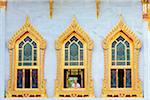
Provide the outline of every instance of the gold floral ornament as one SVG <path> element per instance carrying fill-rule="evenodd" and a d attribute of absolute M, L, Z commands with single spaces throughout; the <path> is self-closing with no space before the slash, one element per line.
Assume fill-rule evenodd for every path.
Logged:
<path fill-rule="evenodd" d="M 138 65 L 139 51 L 141 47 L 141 42 L 136 36 L 128 27 L 124 22 L 122 17 L 120 17 L 120 19 L 118 23 L 106 37 L 103 42 L 104 56 L 104 78 L 103 83 L 101 96 L 104 97 L 120 97 L 127 98 L 132 97 L 136 98 L 143 97 L 141 85 L 141 82 L 138 77 Z"/>
<path fill-rule="evenodd" d="M 27 16 L 25 24 L 17 31 L 9 41 L 8 44 L 10 60 L 10 78 L 8 81 L 8 85 L 6 93 L 6 97 L 9 98 L 13 97 L 17 98 L 21 97 L 22 98 L 30 98 L 39 97 L 37 98 L 43 97 L 41 98 L 47 97 L 45 84 L 46 86 L 46 82 L 44 79 L 44 57 L 46 45 L 46 42 L 40 34 L 40 33 L 35 30 L 35 29 L 31 24 L 28 17 Z"/>
<path fill-rule="evenodd" d="M 150 0 L 142 0 L 143 10 L 143 19 L 148 22 L 148 28 L 150 31 Z"/>
<path fill-rule="evenodd" d="M 88 35 L 79 25 L 76 20 L 76 18 L 73 18 L 71 23 L 69 26 L 60 36 L 55 42 L 55 46 L 57 55 L 57 74 L 55 82 L 55 94 L 54 92 L 55 97 L 94 97 L 94 93 L 92 76 L 91 69 L 91 60 L 92 54 L 93 42 Z"/>

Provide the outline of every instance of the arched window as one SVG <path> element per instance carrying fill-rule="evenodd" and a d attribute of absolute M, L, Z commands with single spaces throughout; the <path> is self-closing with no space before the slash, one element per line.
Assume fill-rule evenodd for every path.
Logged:
<path fill-rule="evenodd" d="M 102 97 L 128 97 L 126 98 L 133 97 L 143 97 L 141 85 L 141 83 L 138 77 L 138 62 L 139 52 L 141 47 L 141 43 L 139 39 L 136 36 L 128 27 L 124 22 L 121 16 L 120 19 L 118 23 L 106 37 L 103 42 L 104 56 L 104 77 L 102 91 Z"/>
<path fill-rule="evenodd" d="M 46 42 L 43 38 L 34 28 L 30 23 L 28 17 L 26 18 L 26 22 L 23 26 L 10 40 L 8 44 L 10 56 L 10 78 L 8 81 L 8 85 L 6 95 L 6 97 L 10 98 L 11 97 L 29 97 L 33 98 L 38 97 L 47 97 L 45 83 L 46 83 L 44 79 L 44 54 L 46 46 Z"/>
<path fill-rule="evenodd" d="M 121 66 L 126 65 L 130 65 L 130 46 L 129 42 L 122 37 L 121 36 L 119 37 L 114 41 L 113 40 L 112 47 L 112 65 L 123 65 Z"/>
<path fill-rule="evenodd" d="M 19 56 L 18 61 L 17 74 L 18 72 L 17 77 L 17 88 L 38 88 L 38 69 L 36 68 L 32 69 L 32 67 L 37 67 L 37 46 L 36 42 L 32 40 L 28 35 L 24 40 L 20 42 L 18 48 L 19 46 L 18 51 L 19 49 L 18 54 Z M 25 78 L 23 81 L 23 77 Z M 23 66 L 22 67 L 22 68 L 19 67 Z"/>
<path fill-rule="evenodd" d="M 82 42 L 78 40 L 74 35 L 70 40 L 71 41 L 68 41 L 65 45 L 65 65 L 68 66 L 74 66 L 77 65 L 75 66 L 81 65 L 82 67 L 83 63 L 83 46 Z"/>
<path fill-rule="evenodd" d="M 131 67 L 127 68 L 127 69 L 122 66 L 130 66 L 130 45 L 128 41 L 126 40 L 121 36 L 119 36 L 114 42 L 113 40 L 112 47 L 112 60 L 111 75 L 111 87 L 114 88 L 131 88 Z M 118 66 L 121 66 L 119 69 Z"/>
<path fill-rule="evenodd" d="M 82 48 L 84 48 L 82 43 L 79 39 L 74 36 L 68 41 L 67 42 L 66 44 L 65 42 L 65 48 L 64 46 L 65 50 L 65 66 L 66 68 L 64 70 L 64 88 L 74 88 L 72 87 L 84 88 L 84 69 L 81 67 L 79 68 L 67 69 L 68 66 L 79 66 L 83 66 L 84 63 L 83 58 L 83 53 L 84 49 Z M 77 84 L 73 83 L 76 81 L 77 81 Z"/>
<path fill-rule="evenodd" d="M 55 97 L 94 97 L 94 93 L 92 77 L 91 72 L 91 55 L 93 46 L 93 42 L 90 38 L 86 32 L 84 32 L 77 22 L 75 18 L 73 18 L 72 22 L 65 32 L 56 40 L 55 44 L 57 53 L 57 75 L 55 83 Z"/>

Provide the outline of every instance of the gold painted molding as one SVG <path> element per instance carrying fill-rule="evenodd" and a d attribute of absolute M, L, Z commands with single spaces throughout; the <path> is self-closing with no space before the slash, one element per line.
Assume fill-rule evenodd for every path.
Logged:
<path fill-rule="evenodd" d="M 29 20 L 29 16 L 28 18 L 27 16 L 25 24 L 15 33 L 9 41 L 8 44 L 9 51 L 10 63 L 10 70 L 8 84 L 6 92 L 6 97 L 9 98 L 15 97 L 16 98 L 20 97 L 25 98 L 36 97 L 40 98 L 40 97 L 44 98 L 47 97 L 46 89 L 45 84 L 46 86 L 46 80 L 44 80 L 44 57 L 46 45 L 46 41 L 44 39 L 40 34 L 40 33 L 36 31 L 36 30 L 31 24 Z M 39 55 L 37 60 L 38 70 L 38 88 L 36 89 L 28 88 L 30 89 L 18 89 L 16 86 L 17 76 L 16 78 L 17 73 L 18 59 L 17 61 L 18 56 L 16 56 L 18 53 L 17 43 L 18 43 L 23 40 L 25 36 L 27 36 L 31 37 L 36 41 L 38 46 L 37 53 Z M 33 68 L 29 66 L 31 68 L 31 69 Z"/>
<path fill-rule="evenodd" d="M 127 25 L 124 22 L 122 16 L 121 16 L 119 21 L 115 27 L 111 30 L 103 41 L 102 44 L 104 51 L 104 76 L 102 90 L 101 97 L 120 97 L 124 98 L 129 97 L 135 97 L 133 98 L 139 97 L 143 97 L 141 85 L 141 82 L 138 77 L 138 65 L 139 51 L 142 45 L 141 41 L 140 41 Z M 113 90 L 110 86 L 111 81 L 110 78 L 110 69 L 112 65 L 111 64 L 111 46 L 110 46 L 115 37 L 117 36 L 117 37 L 121 35 L 122 36 L 129 37 L 127 38 L 131 40 L 133 45 L 133 50 L 131 49 L 132 52 L 130 53 L 132 54 L 131 61 L 132 64 L 130 65 L 131 67 L 132 73 L 132 77 L 131 79 L 132 83 L 132 87 L 131 89 L 123 88 L 113 88 Z"/>
<path fill-rule="evenodd" d="M 7 1 L 5 0 L 0 0 L 0 8 L 6 8 L 7 6 Z"/>
<path fill-rule="evenodd" d="M 58 38 L 55 42 L 55 46 L 57 58 L 57 73 L 55 83 L 55 91 L 54 96 L 58 98 L 61 97 L 93 97 L 91 98 L 95 97 L 94 94 L 93 82 L 92 77 L 91 64 L 92 50 L 93 46 L 93 42 L 88 35 L 80 26 L 76 20 L 76 19 L 74 16 L 71 23 L 67 28 Z M 85 81 L 85 87 L 81 89 L 70 89 L 72 88 L 65 89 L 63 86 L 64 72 L 63 74 L 64 66 L 65 66 L 63 62 L 64 60 L 64 41 L 66 41 L 69 37 L 73 37 L 71 36 L 76 36 L 83 40 L 84 41 L 84 45 L 86 45 L 85 50 L 84 48 L 85 53 L 84 62 L 86 63 L 84 63 L 85 75 L 84 73 L 85 77 L 84 83 Z M 71 68 L 70 66 L 69 68 Z"/>

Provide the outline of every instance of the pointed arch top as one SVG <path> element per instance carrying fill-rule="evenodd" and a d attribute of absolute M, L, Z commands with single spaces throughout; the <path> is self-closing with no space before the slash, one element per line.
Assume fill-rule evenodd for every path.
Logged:
<path fill-rule="evenodd" d="M 29 18 L 27 15 L 25 23 L 12 37 L 9 41 L 8 43 L 8 47 L 9 49 L 13 49 L 15 46 L 16 41 L 20 38 L 27 33 L 28 34 L 32 34 L 40 43 L 40 48 L 42 49 L 46 48 L 46 42 L 42 36 L 41 36 L 39 32 L 36 31 L 36 30 L 32 25 L 29 20 Z"/>
<path fill-rule="evenodd" d="M 141 41 L 140 41 L 136 35 L 125 23 L 122 17 L 123 16 L 120 16 L 120 20 L 119 21 L 116 25 L 117 26 L 113 27 L 114 28 L 110 31 L 112 32 L 109 32 L 105 39 L 104 39 L 102 44 L 104 49 L 108 49 L 108 44 L 109 46 L 110 41 L 113 37 L 113 36 L 119 32 L 123 32 L 126 36 L 132 40 L 134 44 L 136 49 L 140 49 L 142 45 Z"/>
<path fill-rule="evenodd" d="M 84 40 L 87 44 L 88 45 L 88 49 L 92 49 L 93 47 L 93 42 L 88 35 L 82 28 L 78 23 L 75 17 L 73 17 L 72 21 L 65 31 L 61 34 L 55 42 L 55 46 L 57 46 L 54 48 L 59 49 L 61 49 L 62 44 L 64 40 L 68 38 L 68 35 L 69 37 L 72 33 L 73 32 L 74 32 L 84 39 Z"/>

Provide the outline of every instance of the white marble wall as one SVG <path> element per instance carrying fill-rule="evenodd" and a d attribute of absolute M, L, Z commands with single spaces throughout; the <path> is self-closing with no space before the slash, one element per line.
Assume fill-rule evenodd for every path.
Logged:
<path fill-rule="evenodd" d="M 3 98 L 4 97 L 5 89 L 5 47 L 6 49 L 5 45 L 6 41 L 5 43 L 5 8 L 0 8 L 0 47 L 1 45 L 0 54 L 0 58 L 1 56 L 0 61 L 0 98 Z"/>
<path fill-rule="evenodd" d="M 45 57 L 45 78 L 47 81 L 47 85 L 46 83 L 48 98 L 53 97 L 54 93 L 54 81 L 56 77 L 56 55 L 54 42 L 58 37 L 66 28 L 70 23 L 74 15 L 76 17 L 78 22 L 81 26 L 89 35 L 94 42 L 94 45 L 92 61 L 92 74 L 94 82 L 95 96 L 99 97 L 101 93 L 104 67 L 103 50 L 101 43 L 105 37 L 117 23 L 121 14 L 123 17 L 125 22 L 138 37 L 142 41 L 143 45 L 140 52 L 139 67 L 139 77 L 142 82 L 142 86 L 145 100 L 150 99 L 150 91 L 149 93 L 150 88 L 149 83 L 150 85 L 150 77 L 148 77 L 150 69 L 150 53 L 148 52 L 150 48 L 150 31 L 147 30 L 147 23 L 143 21 L 142 16 L 142 6 L 140 0 L 106 0 L 101 1 L 100 8 L 100 15 L 98 20 L 96 17 L 96 11 L 95 0 L 54 0 L 53 17 L 54 18 L 50 19 L 49 12 L 49 0 L 8 0 L 8 6 L 6 10 L 6 16 L 4 18 L 5 12 L 4 8 L 0 10 L 0 21 L 0 42 L 1 46 L 0 53 L 0 65 L 1 63 L 0 70 L 0 85 L 0 97 L 3 97 L 6 90 L 7 84 L 9 77 L 9 54 L 7 46 L 7 42 L 18 29 L 24 24 L 26 16 L 29 16 L 32 24 L 41 34 L 47 41 L 47 45 Z M 6 33 L 5 30 L 5 23 L 6 22 Z"/>

